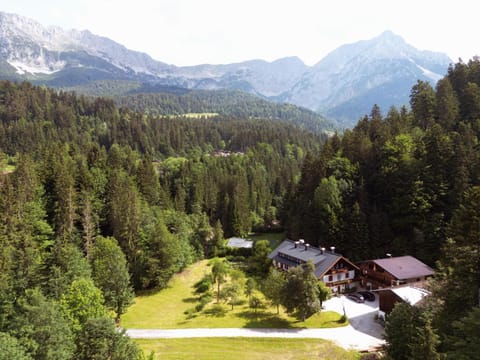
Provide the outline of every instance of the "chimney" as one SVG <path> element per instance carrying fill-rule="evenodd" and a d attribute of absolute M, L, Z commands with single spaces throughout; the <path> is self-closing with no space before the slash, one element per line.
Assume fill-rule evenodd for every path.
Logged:
<path fill-rule="evenodd" d="M 299 243 L 301 244 L 304 244 L 304 239 L 299 239 Z"/>
<path fill-rule="evenodd" d="M 299 243 L 299 241 L 295 241 L 294 246 L 296 249 L 298 247 Z"/>
<path fill-rule="evenodd" d="M 330 248 L 332 254 L 336 253 L 335 252 L 335 248 L 336 247 L 332 246 Z"/>
<path fill-rule="evenodd" d="M 307 243 L 306 245 L 305 243 L 305 250 L 308 251 L 308 250 L 310 246 L 311 245 Z"/>
<path fill-rule="evenodd" d="M 320 249 L 320 254 L 323 255 L 325 251 L 325 249 L 326 248 L 322 247 Z"/>

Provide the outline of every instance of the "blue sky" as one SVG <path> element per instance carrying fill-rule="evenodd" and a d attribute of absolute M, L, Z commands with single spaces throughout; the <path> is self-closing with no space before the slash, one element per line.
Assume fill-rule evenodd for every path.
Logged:
<path fill-rule="evenodd" d="M 178 65 L 190 65 L 204 63 L 217 64 L 235 62 L 258 58 L 270 61 L 286 56 L 297 56 L 311 66 L 340 45 L 374 37 L 386 30 L 391 30 L 419 49 L 444 52 L 456 62 L 460 56 L 465 61 L 480 53 L 477 3 L 471 0 L 444 1 L 418 0 L 389 1 L 385 0 L 293 0 L 128 0 L 0 0 L 0 11 L 14 13 L 32 18 L 44 25 L 56 25 L 64 28 L 87 29 L 96 34 L 108 37 L 131 49 L 146 52 L 157 60 Z"/>

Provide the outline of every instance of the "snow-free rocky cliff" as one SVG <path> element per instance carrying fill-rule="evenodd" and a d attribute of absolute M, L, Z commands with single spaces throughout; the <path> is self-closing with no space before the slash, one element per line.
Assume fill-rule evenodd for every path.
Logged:
<path fill-rule="evenodd" d="M 375 103 L 386 112 L 391 105 L 401 106 L 407 104 L 411 88 L 419 78 L 433 83 L 444 76 L 451 61 L 445 54 L 418 50 L 408 44 L 399 36 L 388 31 L 372 39 L 341 46 L 329 54 L 314 66 L 307 66 L 297 57 L 282 58 L 272 62 L 254 60 L 231 64 L 179 67 L 154 60 L 149 55 L 131 50 L 107 38 L 95 35 L 88 31 L 66 30 L 56 27 L 45 27 L 33 20 L 17 15 L 0 12 L 0 77 L 12 79 L 24 79 L 53 86 L 65 88 L 93 83 L 102 80 L 125 80 L 148 84 L 194 89 L 229 89 L 242 90 L 271 100 L 291 103 L 320 112 L 338 120 L 341 126 L 351 126 L 362 116 L 368 113 Z"/>

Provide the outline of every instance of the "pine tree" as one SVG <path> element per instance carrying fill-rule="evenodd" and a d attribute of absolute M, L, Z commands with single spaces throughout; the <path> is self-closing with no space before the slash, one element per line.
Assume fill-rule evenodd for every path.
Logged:
<path fill-rule="evenodd" d="M 438 119 L 439 124 L 445 129 L 452 129 L 458 120 L 460 110 L 459 107 L 459 102 L 451 84 L 448 78 L 445 78 L 438 81 L 436 87 L 436 100 L 437 108 L 436 112 Z"/>
<path fill-rule="evenodd" d="M 414 123 L 422 129 L 426 129 L 430 126 L 435 122 L 436 104 L 435 92 L 429 83 L 421 80 L 418 80 L 416 84 L 412 88 L 410 96 L 410 103 L 412 110 L 414 118 Z"/>

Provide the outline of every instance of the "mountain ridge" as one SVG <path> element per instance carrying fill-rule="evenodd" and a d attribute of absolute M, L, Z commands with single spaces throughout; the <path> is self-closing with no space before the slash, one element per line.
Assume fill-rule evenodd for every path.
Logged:
<path fill-rule="evenodd" d="M 151 87 L 182 88 L 197 90 L 241 90 L 269 100 L 295 104 L 324 114 L 340 121 L 342 127 L 351 126 L 373 106 L 370 94 L 377 88 L 382 88 L 382 99 L 378 105 L 385 111 L 392 105 L 399 106 L 408 103 L 409 90 L 418 79 L 434 83 L 445 74 L 451 61 L 445 54 L 416 49 L 391 31 L 386 31 L 374 38 L 343 45 L 332 51 L 313 66 L 309 66 L 296 56 L 281 58 L 270 62 L 259 59 L 220 65 L 205 64 L 181 67 L 155 60 L 146 53 L 129 50 L 124 46 L 108 38 L 96 35 L 87 30 L 64 30 L 58 27 L 44 27 L 36 21 L 17 15 L 0 12 L 0 74 L 5 77 L 31 81 L 65 89 L 87 85 L 95 86 L 96 81 L 113 80 L 138 82 L 140 88 L 146 84 Z M 126 95 L 115 91 L 112 95 Z"/>

